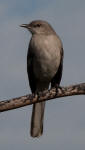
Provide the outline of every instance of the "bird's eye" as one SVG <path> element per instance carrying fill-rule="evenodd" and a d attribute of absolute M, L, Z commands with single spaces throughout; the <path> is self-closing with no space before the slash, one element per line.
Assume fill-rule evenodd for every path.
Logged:
<path fill-rule="evenodd" d="M 34 27 L 40 27 L 41 25 L 42 24 L 38 24 L 34 25 Z"/>
<path fill-rule="evenodd" d="M 37 24 L 37 27 L 40 27 L 41 25 L 42 24 Z"/>

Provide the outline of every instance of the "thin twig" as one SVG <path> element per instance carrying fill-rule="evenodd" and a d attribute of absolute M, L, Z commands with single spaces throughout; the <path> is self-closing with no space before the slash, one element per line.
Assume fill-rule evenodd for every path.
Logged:
<path fill-rule="evenodd" d="M 11 99 L 9 100 L 1 101 L 0 104 L 0 112 L 6 111 L 18 108 L 23 107 L 27 105 L 29 105 L 40 102 L 54 99 L 55 98 L 63 97 L 67 96 L 78 95 L 84 95 L 85 93 L 85 83 L 80 83 L 82 84 L 73 85 L 66 87 L 60 87 L 57 89 L 58 88 L 53 88 L 47 91 L 45 91 L 41 93 L 35 95 L 33 94 L 23 96 L 16 98 Z"/>

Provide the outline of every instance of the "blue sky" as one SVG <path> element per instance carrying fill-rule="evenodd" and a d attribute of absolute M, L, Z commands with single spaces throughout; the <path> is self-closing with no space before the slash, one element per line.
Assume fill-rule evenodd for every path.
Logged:
<path fill-rule="evenodd" d="M 42 0 L 44 1 L 38 0 L 35 1 L 31 0 L 14 0 L 16 1 L 10 0 L 1 0 L 0 3 L 0 99 L 2 100 L 24 95 L 30 93 L 26 69 L 26 58 L 29 40 L 31 36 L 30 33 L 25 30 L 20 28 L 19 25 L 23 23 L 28 23 L 32 20 L 37 19 L 42 19 L 48 21 L 54 28 L 61 38 L 63 43 L 64 51 L 64 65 L 62 83 L 61 81 L 62 86 L 84 82 L 85 76 L 85 71 L 84 67 L 85 61 L 85 0 L 62 0 L 64 1 L 58 0 Z M 6 112 L 0 113 L 0 149 L 3 150 L 16 149 L 21 150 L 25 149 L 26 150 L 30 149 L 31 150 L 35 149 L 40 150 L 47 149 L 62 150 L 85 150 L 85 100 L 84 96 L 75 96 L 71 97 L 63 98 L 47 102 L 45 114 L 44 128 L 44 132 L 43 136 L 38 139 L 32 139 L 29 134 L 30 126 L 31 110 L 31 106 L 24 107 L 19 109 Z"/>

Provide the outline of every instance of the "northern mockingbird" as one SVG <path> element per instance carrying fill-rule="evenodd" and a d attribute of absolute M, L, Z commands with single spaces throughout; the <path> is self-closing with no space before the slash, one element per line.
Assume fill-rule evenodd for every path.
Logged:
<path fill-rule="evenodd" d="M 62 75 L 63 61 L 63 48 L 62 43 L 59 37 L 54 30 L 50 24 L 45 21 L 39 20 L 35 20 L 28 24 L 22 24 L 21 27 L 23 27 L 27 29 L 31 32 L 32 36 L 29 45 L 27 57 L 27 70 L 29 81 L 29 83 L 32 93 L 36 93 L 41 92 L 49 88 L 49 84 L 51 83 L 51 87 L 58 86 L 59 86 L 61 79 Z M 43 131 L 43 122 L 44 116 L 45 102 L 41 102 L 41 103 L 34 104 L 33 107 L 31 123 L 31 128 L 30 133 L 32 137 L 38 137 L 42 135 Z"/>

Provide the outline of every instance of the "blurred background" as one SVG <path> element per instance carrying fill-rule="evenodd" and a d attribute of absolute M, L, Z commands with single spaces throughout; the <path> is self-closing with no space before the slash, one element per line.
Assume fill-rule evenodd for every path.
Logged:
<path fill-rule="evenodd" d="M 53 27 L 62 40 L 64 49 L 64 64 L 63 75 L 61 85 L 63 86 L 85 82 L 85 0 L 62 0 L 64 1 L 58 0 L 35 0 L 37 1 L 31 0 L 0 0 L 0 100 L 4 100 L 16 97 L 31 93 L 30 92 L 26 68 L 26 63 L 28 44 L 31 34 L 24 29 L 19 27 L 20 24 L 27 23 L 31 21 L 36 19 L 40 19 L 48 21 Z M 27 106 L 19 109 L 13 110 L 6 112 L 0 113 L 0 150 L 10 150 L 8 149 L 17 150 L 31 150 L 35 149 L 40 150 L 46 149 L 47 150 L 53 149 L 54 150 L 81 150 L 85 150 L 85 96 L 74 96 L 72 97 L 67 97 L 47 102 L 46 106 L 44 126 L 44 132 L 43 136 L 38 139 L 31 138 L 29 133 L 30 129 L 31 110 L 32 106 Z"/>

